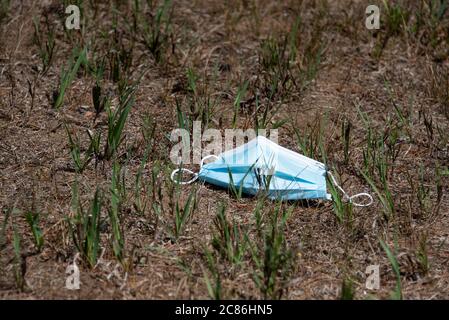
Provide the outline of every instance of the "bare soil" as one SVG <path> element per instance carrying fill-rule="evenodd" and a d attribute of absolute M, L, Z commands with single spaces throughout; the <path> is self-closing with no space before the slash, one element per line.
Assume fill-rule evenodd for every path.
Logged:
<path fill-rule="evenodd" d="M 192 118 L 196 113 L 187 106 L 192 93 L 188 89 L 187 68 L 193 68 L 198 76 L 198 97 L 219 97 L 209 124 L 210 128 L 231 129 L 235 99 L 240 83 L 249 80 L 248 91 L 238 117 L 238 128 L 253 128 L 256 108 L 253 96 L 261 92 L 263 105 L 278 106 L 269 126 L 286 118 L 279 132 L 280 144 L 300 153 L 295 128 L 311 140 L 325 122 L 322 134 L 329 167 L 338 174 L 344 188 L 350 194 L 369 191 L 376 199 L 371 207 L 352 209 L 352 216 L 340 223 L 331 201 L 282 204 L 293 209 L 283 231 L 286 245 L 293 254 L 292 267 L 279 290 L 281 299 L 340 299 L 344 280 L 351 279 L 355 299 L 388 299 L 396 284 L 396 275 L 379 239 L 394 249 L 399 265 L 403 299 L 449 299 L 449 197 L 449 106 L 443 97 L 449 88 L 443 81 L 449 70 L 449 20 L 446 13 L 436 31 L 436 44 L 432 45 L 426 28 L 413 35 L 403 30 L 389 36 L 379 57 L 372 53 L 388 32 L 383 8 L 380 30 L 368 30 L 365 25 L 367 1 L 241 1 L 174 0 L 172 7 L 168 47 L 163 49 L 163 60 L 159 62 L 139 40 L 134 41 L 131 66 L 125 73 L 131 83 L 143 73 L 125 129 L 123 142 L 113 160 L 92 161 L 82 173 L 76 173 L 64 124 L 80 139 L 83 152 L 88 148 L 88 130 L 107 133 L 107 117 L 104 111 L 96 118 L 91 93 L 96 79 L 82 67 L 67 90 L 63 106 L 57 111 L 52 104 L 53 91 L 58 88 L 62 68 L 66 66 L 76 44 L 90 47 L 88 57 L 108 55 L 114 38 L 112 4 L 118 7 L 117 30 L 126 49 L 133 43 L 132 22 L 132 1 L 96 1 L 97 12 L 85 1 L 86 24 L 83 31 L 70 31 L 71 40 L 64 30 L 65 12 L 61 1 L 12 1 L 7 15 L 0 23 L 0 222 L 4 238 L 0 238 L 0 299 L 209 299 L 205 273 L 211 277 L 204 251 L 205 246 L 213 253 L 214 218 L 220 201 L 226 204 L 227 216 L 256 239 L 257 230 L 253 213 L 259 200 L 252 197 L 235 198 L 229 191 L 201 183 L 181 187 L 181 202 L 185 203 L 190 192 L 196 189 L 197 207 L 177 240 L 172 238 L 174 215 L 169 174 L 176 167 L 169 161 L 170 131 L 178 127 L 176 100 Z M 66 269 L 78 253 L 68 228 L 67 216 L 72 217 L 72 187 L 77 179 L 83 205 L 87 210 L 96 188 L 101 188 L 107 199 L 114 160 L 120 162 L 125 171 L 126 200 L 121 207 L 120 218 L 125 241 L 125 262 L 121 263 L 115 258 L 111 246 L 111 229 L 105 203 L 102 215 L 100 250 L 103 254 L 93 269 L 82 258 L 78 262 L 81 278 L 80 290 L 66 290 Z M 305 86 L 295 86 L 287 93 L 270 98 L 263 92 L 267 86 L 260 60 L 262 40 L 269 38 L 281 39 L 290 32 L 298 15 L 301 19 L 296 67 L 311 62 L 302 58 L 316 38 L 322 52 L 316 73 Z M 374 131 L 385 135 L 384 147 L 397 150 L 394 162 L 389 164 L 388 181 L 396 209 L 394 217 L 386 221 L 382 201 L 361 174 L 367 144 L 367 130 L 360 113 L 368 116 Z M 236 266 L 215 254 L 221 281 L 221 298 L 252 299 L 265 297 L 252 278 L 256 268 L 248 247 L 242 265 Z M 145 183 L 151 186 L 153 167 L 162 167 L 155 184 L 161 187 L 162 196 L 154 199 L 150 191 L 142 189 L 142 196 L 148 197 L 148 207 L 142 214 L 133 204 L 135 178 L 148 143 L 154 146 L 142 171 Z M 55 29 L 55 52 L 48 71 L 44 72 L 35 39 L 33 16 L 41 26 L 41 35 L 45 39 L 46 30 L 45 17 Z M 37 251 L 25 212 L 40 212 L 39 226 L 44 236 L 43 250 Z M 110 96 L 113 107 L 118 105 L 118 84 L 110 78 L 111 65 L 107 62 L 102 87 Z M 380 290 L 366 290 L 366 267 L 380 264 Z M 344 141 L 341 127 L 345 123 L 351 124 L 348 160 L 344 159 Z M 413 24 L 414 14 L 422 1 L 398 2 L 411 11 L 408 26 Z M 147 117 L 156 129 L 149 142 L 143 136 Z M 277 204 L 266 200 L 263 209 L 267 220 Z M 14 232 L 21 238 L 19 262 L 14 251 Z M 420 204 L 420 186 L 426 190 L 426 211 Z M 158 219 L 152 206 L 155 201 L 164 208 Z M 399 125 L 397 108 L 407 117 L 407 124 Z M 390 143 L 390 139 L 400 125 L 399 138 Z M 6 222 L 7 210 L 14 212 Z M 376 170 L 375 183 L 381 189 Z"/>

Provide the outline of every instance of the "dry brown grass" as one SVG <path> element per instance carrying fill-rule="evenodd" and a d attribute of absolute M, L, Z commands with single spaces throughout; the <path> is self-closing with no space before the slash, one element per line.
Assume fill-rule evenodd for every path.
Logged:
<path fill-rule="evenodd" d="M 312 140 L 318 138 L 317 123 L 325 123 L 325 130 L 322 136 L 329 164 L 341 175 L 344 187 L 352 193 L 358 190 L 372 191 L 360 172 L 364 164 L 363 153 L 367 146 L 367 130 L 357 109 L 369 117 L 373 132 L 385 138 L 382 143 L 396 156 L 389 164 L 388 183 L 395 206 L 395 215 L 387 221 L 379 198 L 370 208 L 353 208 L 352 217 L 339 224 L 331 202 L 310 205 L 294 204 L 293 211 L 282 231 L 286 245 L 294 255 L 294 263 L 281 290 L 283 299 L 339 299 L 343 280 L 352 279 L 356 298 L 388 298 L 397 281 L 379 241 L 381 237 L 392 247 L 396 244 L 401 274 L 403 297 L 407 299 L 447 299 L 449 290 L 448 260 L 449 166 L 448 13 L 436 25 L 427 7 L 399 0 L 401 6 L 415 13 L 421 7 L 423 21 L 415 32 L 410 31 L 417 18 L 412 14 L 396 33 L 384 27 L 376 33 L 364 27 L 366 1 L 191 1 L 177 0 L 171 11 L 171 26 L 158 63 L 138 34 L 132 31 L 132 6 L 125 1 L 111 1 L 120 7 L 116 33 L 111 32 L 113 19 L 110 1 L 95 1 L 96 11 L 86 3 L 87 25 L 84 34 L 72 31 L 70 39 L 63 31 L 64 9 L 60 1 L 12 1 L 8 15 L 0 23 L 0 205 L 2 209 L 0 243 L 0 297 L 4 299 L 19 298 L 50 298 L 187 299 L 210 298 L 204 279 L 205 273 L 212 277 L 204 252 L 205 247 L 212 251 L 213 222 L 220 202 L 227 204 L 227 216 L 260 245 L 253 214 L 258 202 L 252 198 L 235 199 L 227 191 L 201 184 L 196 186 L 197 206 L 177 240 L 171 234 L 176 191 L 167 177 L 173 167 L 167 157 L 171 145 L 166 135 L 177 126 L 176 100 L 190 117 L 201 119 L 203 115 L 188 105 L 192 99 L 218 98 L 209 126 L 222 129 L 231 127 L 234 100 L 239 84 L 249 80 L 248 91 L 238 117 L 239 128 L 254 127 L 255 94 L 259 94 L 262 107 L 273 110 L 273 122 L 289 119 L 280 131 L 280 144 L 300 152 L 295 133 L 295 127 Z M 107 211 L 102 212 L 101 242 L 104 253 L 94 269 L 81 262 L 81 291 L 65 290 L 65 270 L 77 252 L 69 233 L 66 218 L 74 214 L 71 208 L 72 186 L 78 179 L 81 201 L 86 208 L 98 186 L 109 197 L 113 160 L 93 159 L 82 173 L 75 173 L 64 123 L 80 139 L 82 152 L 88 148 L 88 130 L 106 135 L 108 119 L 103 111 L 96 118 L 91 93 L 96 79 L 83 67 L 66 92 L 64 103 L 59 112 L 52 107 L 53 91 L 58 88 L 60 69 L 65 66 L 76 43 L 91 46 L 89 58 L 105 56 L 106 61 L 101 91 L 117 107 L 119 92 L 112 65 L 119 63 L 123 76 L 133 81 L 143 74 L 125 130 L 125 139 L 113 159 L 124 166 L 127 196 L 120 207 L 121 228 L 125 238 L 125 257 L 121 265 L 115 257 L 110 244 L 111 232 Z M 287 85 L 270 95 L 270 72 L 259 64 L 262 42 L 270 37 L 277 41 L 290 32 L 298 15 L 302 18 L 297 39 L 298 54 L 292 62 L 285 77 Z M 248 250 L 240 267 L 214 253 L 220 277 L 222 298 L 264 298 L 252 279 L 256 267 Z M 49 70 L 43 74 L 38 48 L 33 41 L 33 16 L 37 17 L 45 35 L 45 16 L 55 29 L 56 48 Z M 141 177 L 146 184 L 138 193 L 149 203 L 142 213 L 135 206 L 135 179 L 148 144 L 153 145 Z M 45 242 L 41 252 L 36 251 L 31 230 L 25 219 L 24 212 L 41 212 L 39 224 Z M 370 292 L 365 289 L 365 268 L 372 264 L 381 264 L 381 290 Z M 349 158 L 345 161 L 342 122 L 351 123 Z M 189 91 L 186 68 L 192 68 L 198 76 L 196 97 Z M 16 261 L 13 246 L 15 229 L 21 238 L 20 261 Z M 266 226 L 276 204 L 265 201 L 263 211 Z M 184 204 L 194 185 L 180 189 L 180 203 Z M 320 49 L 321 57 L 315 72 L 310 69 Z M 115 55 L 113 48 L 131 58 L 130 62 Z M 26 280 L 22 291 L 14 274 Z M 151 174 L 156 166 L 162 167 L 154 180 Z M 379 174 L 373 173 L 375 184 L 380 185 Z M 428 260 L 428 270 L 421 260 L 424 254 Z M 161 215 L 157 215 L 153 205 L 160 206 Z M 6 222 L 6 211 L 14 212 Z M 318 161 L 322 152 L 316 149 Z"/>

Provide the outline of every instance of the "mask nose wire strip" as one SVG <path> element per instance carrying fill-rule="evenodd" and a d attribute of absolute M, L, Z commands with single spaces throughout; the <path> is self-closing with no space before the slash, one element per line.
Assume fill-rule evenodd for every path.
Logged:
<path fill-rule="evenodd" d="M 199 176 L 199 173 L 196 173 L 188 169 L 184 168 L 179 168 L 181 169 L 176 169 L 171 173 L 171 177 L 170 177 L 173 182 L 178 183 L 181 185 L 187 185 L 191 184 L 197 180 Z M 180 172 L 184 172 L 194 176 L 193 177 L 190 181 L 185 181 L 175 180 L 175 175 L 179 173 Z M 201 160 L 200 167 L 200 172 L 205 162 L 205 161 L 212 158 L 219 159 L 217 156 L 213 155 L 208 155 Z"/>
<path fill-rule="evenodd" d="M 370 194 L 366 193 L 360 193 L 350 196 L 346 193 L 344 189 L 338 184 L 335 178 L 332 173 L 329 171 L 327 172 L 331 178 L 334 185 L 341 191 L 344 196 L 344 200 L 345 199 L 357 207 L 367 207 L 371 205 L 372 205 L 373 201 L 374 201 L 372 196 Z M 360 197 L 365 197 L 369 199 L 369 202 L 365 204 L 357 202 L 353 200 Z"/>

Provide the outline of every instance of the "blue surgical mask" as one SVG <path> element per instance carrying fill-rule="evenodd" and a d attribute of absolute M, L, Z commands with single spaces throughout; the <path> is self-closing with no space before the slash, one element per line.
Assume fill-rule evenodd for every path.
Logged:
<path fill-rule="evenodd" d="M 262 136 L 258 137 L 239 147 L 225 152 L 217 156 L 208 156 L 202 160 L 200 172 L 196 174 L 186 169 L 181 169 L 195 175 L 192 180 L 180 184 L 188 184 L 198 179 L 227 189 L 232 183 L 236 189 L 242 189 L 243 193 L 251 195 L 256 195 L 262 192 L 266 193 L 268 197 L 274 200 L 295 200 L 318 199 L 330 200 L 331 196 L 327 193 L 326 184 L 327 169 L 324 164 L 299 154 L 283 147 Z M 209 158 L 214 158 L 214 162 L 204 163 Z M 172 177 L 177 173 L 179 169 L 173 172 Z M 351 201 L 353 197 L 347 197 Z"/>

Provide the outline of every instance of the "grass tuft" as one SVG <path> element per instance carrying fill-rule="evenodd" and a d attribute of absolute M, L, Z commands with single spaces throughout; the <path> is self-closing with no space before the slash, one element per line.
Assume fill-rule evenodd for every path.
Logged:
<path fill-rule="evenodd" d="M 32 232 L 36 247 L 39 252 L 41 251 L 44 244 L 44 239 L 43 234 L 39 226 L 39 219 L 40 215 L 39 213 L 27 212 L 25 216 L 28 223 Z"/>
<path fill-rule="evenodd" d="M 213 235 L 212 244 L 213 248 L 224 258 L 231 263 L 237 266 L 241 264 L 246 251 L 246 246 L 243 234 L 235 220 L 231 223 L 226 216 L 226 207 L 222 202 L 218 208 L 216 216 L 214 219 L 215 234 Z"/>
<path fill-rule="evenodd" d="M 69 227 L 69 231 L 74 244 L 81 256 L 87 263 L 90 268 L 92 268 L 96 265 L 100 248 L 100 226 L 101 212 L 103 200 L 101 191 L 97 189 L 92 200 L 89 210 L 85 211 L 79 199 L 78 182 L 76 182 L 72 187 L 72 211 L 75 213 L 73 217 L 68 216 L 67 219 Z"/>
<path fill-rule="evenodd" d="M 291 273 L 294 265 L 294 257 L 293 250 L 288 247 L 284 232 L 287 220 L 291 213 L 292 208 L 288 210 L 282 209 L 279 203 L 271 213 L 270 222 L 265 232 L 263 232 L 262 247 L 250 240 L 248 234 L 246 237 L 255 269 L 252 275 L 252 279 L 265 299 L 280 299 L 284 293 Z"/>
<path fill-rule="evenodd" d="M 60 79 L 60 84 L 58 90 L 54 92 L 53 97 L 54 98 L 53 105 L 55 109 L 59 110 L 63 106 L 65 94 L 67 90 L 75 78 L 82 63 L 83 64 L 87 65 L 87 50 L 85 49 L 80 52 L 79 53 L 79 49 L 74 49 L 72 56 L 69 61 L 67 67 L 62 69 Z"/>

